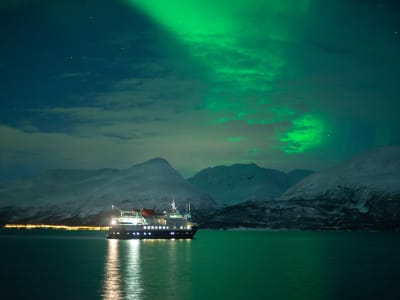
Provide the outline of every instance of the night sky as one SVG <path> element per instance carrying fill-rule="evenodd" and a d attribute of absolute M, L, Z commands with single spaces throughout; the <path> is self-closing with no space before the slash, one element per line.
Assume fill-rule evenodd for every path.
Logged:
<path fill-rule="evenodd" d="M 295 168 L 322 169 L 373 147 L 400 143 L 400 3 L 396 0 L 171 0 L 81 0 L 0 0 L 0 179 L 8 179 L 37 173 L 46 169 L 63 168 L 93 169 L 106 167 L 125 168 L 155 157 L 164 157 L 186 177 L 209 166 L 254 162 L 260 166 L 288 171 Z"/>

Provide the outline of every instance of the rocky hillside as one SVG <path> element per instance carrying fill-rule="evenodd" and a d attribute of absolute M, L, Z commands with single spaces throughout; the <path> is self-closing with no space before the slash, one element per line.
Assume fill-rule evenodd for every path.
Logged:
<path fill-rule="evenodd" d="M 106 169 L 92 171 L 74 170 L 56 170 L 46 172 L 42 175 L 17 181 L 9 184 L 3 184 L 0 188 L 0 219 L 2 223 L 9 222 L 86 223 L 103 223 L 103 215 L 110 211 L 111 205 L 115 205 L 123 209 L 149 207 L 147 208 L 166 209 L 174 197 L 178 207 L 183 210 L 189 201 L 194 210 L 203 210 L 215 208 L 216 204 L 209 195 L 201 191 L 187 181 L 163 159 L 157 158 L 124 170 Z"/>
<path fill-rule="evenodd" d="M 225 205 L 231 205 L 247 201 L 260 201 L 269 200 L 278 197 L 292 185 L 314 172 L 303 170 L 297 170 L 287 173 L 272 169 L 262 168 L 254 164 L 235 164 L 231 166 L 219 166 L 205 169 L 196 174 L 187 180 L 200 189 L 206 191 L 219 203 Z"/>
<path fill-rule="evenodd" d="M 321 230 L 400 230 L 400 196 L 389 200 L 376 198 L 368 201 L 365 205 L 365 211 L 361 211 L 350 202 L 344 200 L 333 202 L 327 199 L 319 200 L 258 201 L 258 202 L 251 201 L 223 208 L 207 214 L 200 214 L 197 219 L 201 227 L 206 228 L 261 228 L 274 229 Z"/>

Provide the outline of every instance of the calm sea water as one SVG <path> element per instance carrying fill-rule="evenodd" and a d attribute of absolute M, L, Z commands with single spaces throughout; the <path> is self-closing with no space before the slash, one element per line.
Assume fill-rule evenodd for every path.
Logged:
<path fill-rule="evenodd" d="M 1 299 L 202 299 L 394 299 L 400 299 L 400 233 L 336 232 L 209 231 L 199 230 L 195 240 L 139 241 L 134 240 L 122 241 L 105 239 L 105 232 L 38 230 L 4 230 L 0 231 L 0 295 Z"/>

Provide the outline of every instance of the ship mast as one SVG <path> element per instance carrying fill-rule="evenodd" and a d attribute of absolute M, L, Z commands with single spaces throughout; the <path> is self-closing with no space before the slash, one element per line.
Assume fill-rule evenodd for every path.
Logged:
<path fill-rule="evenodd" d="M 123 211 L 121 209 L 114 205 L 112 205 L 112 210 L 114 210 L 114 208 L 118 210 L 118 212 L 119 210 L 122 217 Z"/>
<path fill-rule="evenodd" d="M 172 210 L 174 212 L 176 212 L 176 206 L 174 198 L 173 199 L 173 200 L 171 204 Z"/>

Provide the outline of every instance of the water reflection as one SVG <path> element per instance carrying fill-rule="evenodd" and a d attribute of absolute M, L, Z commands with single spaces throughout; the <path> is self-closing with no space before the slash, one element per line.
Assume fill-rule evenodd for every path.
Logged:
<path fill-rule="evenodd" d="M 121 241 L 110 239 L 108 242 L 108 251 L 105 266 L 104 291 L 103 296 L 104 300 L 135 299 L 141 299 L 142 288 L 141 285 L 141 274 L 139 262 L 139 245 L 140 241 L 137 240 Z"/>
<path fill-rule="evenodd" d="M 168 267 L 166 271 L 168 275 L 162 279 L 165 280 L 167 287 L 167 291 L 165 299 L 169 300 L 178 299 L 188 299 L 190 298 L 188 294 L 190 290 L 191 284 L 190 272 L 187 272 L 187 269 L 191 267 L 190 258 L 190 253 L 188 245 L 192 241 L 188 240 L 177 240 L 168 244 L 167 248 L 166 253 L 165 261 Z"/>
<path fill-rule="evenodd" d="M 118 244 L 119 246 L 118 240 L 114 240 L 110 239 L 108 242 L 108 246 L 107 257 L 105 265 L 105 269 L 104 290 L 103 299 L 108 300 L 117 300 L 122 299 L 121 290 L 121 278 L 118 253 Z"/>
<path fill-rule="evenodd" d="M 191 240 L 116 240 L 110 239 L 108 242 L 108 250 L 105 265 L 105 274 L 103 288 L 103 300 L 138 299 L 186 299 L 190 298 L 192 288 L 191 279 Z"/>
<path fill-rule="evenodd" d="M 123 269 L 124 278 L 123 276 L 124 299 L 142 299 L 141 294 L 142 296 L 143 289 L 142 287 L 141 268 L 139 260 L 139 254 L 140 240 L 129 240 L 124 242 L 124 246 L 123 250 L 125 259 Z"/>

